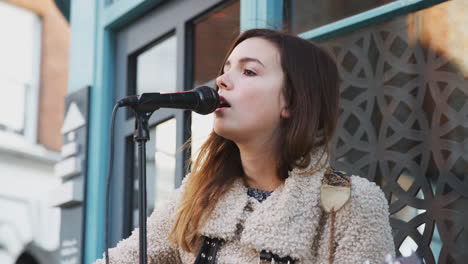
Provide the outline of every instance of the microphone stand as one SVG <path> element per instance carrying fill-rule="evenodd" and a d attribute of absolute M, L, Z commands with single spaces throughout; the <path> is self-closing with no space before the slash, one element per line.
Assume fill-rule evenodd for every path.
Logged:
<path fill-rule="evenodd" d="M 156 104 L 153 102 L 160 100 L 161 93 L 150 93 L 139 96 L 130 96 L 123 99 L 118 102 L 119 107 L 125 106 L 129 106 L 133 109 L 135 116 L 135 122 L 134 141 L 138 146 L 138 171 L 139 193 L 139 256 L 140 264 L 147 264 L 147 246 L 146 209 L 147 205 L 146 178 L 146 142 L 150 139 L 149 132 L 148 121 L 154 111 L 158 110 L 162 104 Z M 175 94 L 166 94 L 164 95 L 174 108 L 189 109 L 201 114 L 207 114 L 213 112 L 219 104 L 219 97 L 216 91 L 205 86 L 194 89 L 194 92 L 184 92 L 178 93 L 179 100 L 177 105 L 174 98 Z M 194 105 L 189 104 L 193 99 L 197 103 Z"/>
<path fill-rule="evenodd" d="M 134 141 L 138 146 L 138 171 L 139 193 L 139 202 L 138 200 L 139 208 L 139 264 L 147 264 L 147 231 L 146 224 L 147 212 L 146 214 L 147 204 L 146 179 L 146 143 L 150 138 L 148 123 L 148 121 L 154 111 L 147 111 L 139 109 L 138 105 L 132 107 L 135 114 L 135 122 Z"/>

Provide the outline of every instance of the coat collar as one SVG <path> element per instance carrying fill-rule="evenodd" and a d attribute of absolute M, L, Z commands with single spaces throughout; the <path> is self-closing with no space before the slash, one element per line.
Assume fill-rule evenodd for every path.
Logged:
<path fill-rule="evenodd" d="M 203 236 L 216 237 L 228 241 L 233 239 L 240 223 L 244 227 L 241 238 L 241 243 L 260 252 L 264 249 L 280 256 L 289 256 L 296 259 L 309 259 L 313 242 L 320 219 L 321 213 L 319 202 L 321 181 L 328 164 L 328 156 L 323 147 L 318 149 L 311 153 L 311 161 L 305 169 L 294 168 L 291 172 L 283 185 L 279 187 L 262 203 L 255 202 L 247 196 L 247 188 L 241 179 L 236 180 L 223 198 L 219 200 L 212 213 L 200 232 Z M 245 208 L 248 204 L 254 208 L 244 223 Z"/>

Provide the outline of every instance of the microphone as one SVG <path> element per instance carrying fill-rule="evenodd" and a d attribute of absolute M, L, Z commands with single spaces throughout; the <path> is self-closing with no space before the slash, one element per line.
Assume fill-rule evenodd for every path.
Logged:
<path fill-rule="evenodd" d="M 139 96 L 129 96 L 122 99 L 118 102 L 118 106 L 130 106 L 137 111 L 146 112 L 151 112 L 161 108 L 171 108 L 191 110 L 204 115 L 211 113 L 216 110 L 219 104 L 219 95 L 215 90 L 207 86 L 202 86 L 189 91 L 170 93 L 144 93 Z"/>

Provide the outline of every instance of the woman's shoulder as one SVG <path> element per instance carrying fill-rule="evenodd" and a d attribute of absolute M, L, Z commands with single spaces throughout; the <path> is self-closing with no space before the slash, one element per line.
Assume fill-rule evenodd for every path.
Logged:
<path fill-rule="evenodd" d="M 351 196 L 349 204 L 349 208 L 348 215 L 355 215 L 356 217 L 370 220 L 373 219 L 388 219 L 389 215 L 389 204 L 382 189 L 376 183 L 369 180 L 361 176 L 355 175 L 351 175 Z"/>
<path fill-rule="evenodd" d="M 360 204 L 365 205 L 363 204 L 382 203 L 388 206 L 388 202 L 381 188 L 374 182 L 370 181 L 362 176 L 356 175 L 351 175 L 351 199 Z"/>

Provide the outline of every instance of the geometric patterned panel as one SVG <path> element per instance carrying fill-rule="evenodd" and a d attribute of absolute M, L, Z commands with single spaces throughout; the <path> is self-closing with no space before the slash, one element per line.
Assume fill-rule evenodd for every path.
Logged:
<path fill-rule="evenodd" d="M 414 251 L 428 263 L 468 263 L 468 78 L 452 63 L 436 51 L 408 39 L 407 18 L 403 16 L 384 23 L 366 28 L 320 43 L 335 57 L 342 80 L 340 85 L 341 93 L 339 127 L 332 146 L 332 165 L 339 169 L 370 179 L 380 185 L 389 202 L 393 232 L 397 254 L 406 255 Z"/>

